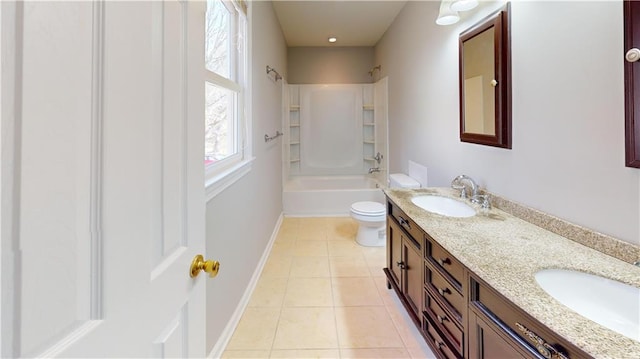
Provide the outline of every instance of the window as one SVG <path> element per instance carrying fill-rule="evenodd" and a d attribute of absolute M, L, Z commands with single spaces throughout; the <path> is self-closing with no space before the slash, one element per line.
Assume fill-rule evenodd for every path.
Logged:
<path fill-rule="evenodd" d="M 242 169 L 249 170 L 242 165 L 249 161 L 250 155 L 247 143 L 248 124 L 245 117 L 244 104 L 245 104 L 247 56 L 246 49 L 247 21 L 243 1 L 207 0 L 205 23 L 205 77 L 204 81 L 205 105 L 205 135 L 204 158 L 208 197 L 211 198 L 209 187 L 219 182 L 230 182 L 225 177 L 237 175 L 237 171 Z"/>

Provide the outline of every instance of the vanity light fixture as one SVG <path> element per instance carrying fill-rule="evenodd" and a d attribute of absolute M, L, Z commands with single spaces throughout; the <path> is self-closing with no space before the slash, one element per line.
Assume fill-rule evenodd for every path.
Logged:
<path fill-rule="evenodd" d="M 472 9 L 478 6 L 478 1 L 476 0 L 456 0 L 451 3 L 450 8 L 451 10 L 456 11 L 467 11 Z"/>
<path fill-rule="evenodd" d="M 337 38 L 335 37 L 329 37 L 328 40 L 330 43 L 335 43 L 337 40 Z"/>
<path fill-rule="evenodd" d="M 439 14 L 436 20 L 436 24 L 441 25 L 449 25 L 454 24 L 458 22 L 460 18 L 457 11 L 451 9 L 452 0 L 442 0 L 440 5 L 440 9 Z"/>

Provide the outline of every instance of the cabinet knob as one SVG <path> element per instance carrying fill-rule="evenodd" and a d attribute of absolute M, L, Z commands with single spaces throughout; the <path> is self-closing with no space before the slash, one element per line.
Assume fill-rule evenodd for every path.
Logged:
<path fill-rule="evenodd" d="M 399 221 L 401 225 L 406 227 L 410 229 L 411 229 L 410 224 L 410 222 L 402 217 L 400 215 L 399 217 Z"/>
<path fill-rule="evenodd" d="M 447 265 L 451 264 L 451 260 L 448 258 L 444 258 L 443 260 L 441 257 L 438 261 L 439 264 L 444 267 L 446 265 Z"/>
<path fill-rule="evenodd" d="M 445 294 L 448 294 L 452 292 L 447 288 L 443 288 L 443 289 L 438 288 L 438 293 L 442 296 L 443 296 L 444 298 Z"/>
<path fill-rule="evenodd" d="M 436 315 L 438 320 L 442 325 L 444 321 L 449 321 L 448 317 L 444 316 L 442 316 Z"/>
<path fill-rule="evenodd" d="M 405 269 L 406 267 L 405 263 L 401 261 L 399 262 L 397 262 L 397 266 L 402 269 Z"/>

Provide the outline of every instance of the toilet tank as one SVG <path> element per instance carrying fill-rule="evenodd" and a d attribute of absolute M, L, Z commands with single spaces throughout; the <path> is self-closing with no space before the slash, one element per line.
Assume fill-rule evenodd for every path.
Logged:
<path fill-rule="evenodd" d="M 391 188 L 400 188 L 411 189 L 420 188 L 421 186 L 419 182 L 403 173 L 395 173 L 390 175 L 390 184 Z"/>

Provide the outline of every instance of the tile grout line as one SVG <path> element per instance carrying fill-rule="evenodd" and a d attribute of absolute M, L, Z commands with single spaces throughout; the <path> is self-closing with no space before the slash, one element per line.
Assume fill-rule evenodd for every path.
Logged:
<path fill-rule="evenodd" d="M 281 320 L 282 314 L 284 308 L 284 304 L 291 276 L 291 273 L 293 265 L 293 255 L 291 255 L 291 262 L 288 271 L 286 279 L 285 289 L 280 306 L 280 310 L 278 316 L 273 337 L 269 351 L 269 358 L 271 358 L 277 336 L 279 325 Z M 299 232 L 299 223 L 296 223 L 294 233 L 294 248 Z M 271 253 L 268 258 L 271 259 Z M 280 233 L 277 234 L 280 235 Z"/>
<path fill-rule="evenodd" d="M 334 348 L 308 348 L 300 349 L 292 348 L 276 349 L 274 348 L 284 309 L 288 308 L 285 301 L 291 282 L 294 265 L 294 259 L 305 258 L 309 256 L 295 256 L 295 251 L 289 252 L 290 265 L 286 274 L 285 281 L 285 290 L 283 294 L 275 329 L 268 353 L 270 358 L 275 350 L 287 351 L 304 350 L 336 350 L 339 358 L 343 357 L 342 349 L 349 350 L 374 350 L 403 349 L 408 357 L 413 357 L 409 347 L 401 334 L 399 327 L 402 323 L 397 324 L 392 317 L 390 305 L 396 305 L 395 301 L 390 303 L 385 302 L 384 297 L 386 295 L 384 286 L 380 287 L 377 284 L 377 277 L 373 275 L 371 264 L 376 262 L 368 260 L 374 257 L 367 252 L 362 248 L 358 246 L 359 257 L 363 259 L 367 270 L 367 274 L 366 278 L 370 279 L 374 286 L 375 291 L 385 308 L 384 312 L 388 315 L 397 334 L 401 338 L 402 348 L 391 347 L 387 348 L 380 348 L 376 347 L 366 348 L 342 348 L 342 344 L 338 332 L 337 309 L 345 307 L 380 307 L 372 304 L 360 305 L 345 305 L 337 306 L 335 285 L 343 277 L 333 276 L 339 274 L 332 271 L 331 260 L 332 257 L 353 257 L 353 253 L 340 251 L 336 252 L 337 256 L 332 256 L 329 252 L 329 241 L 334 238 L 329 236 L 329 223 L 325 223 L 324 228 L 324 239 L 320 241 L 326 242 L 326 248 L 327 254 L 324 256 L 311 256 L 318 258 L 324 258 L 325 263 L 328 267 L 329 283 L 330 287 L 331 309 L 333 310 L 334 328 L 337 346 Z M 289 239 L 294 245 L 299 242 L 306 241 L 300 239 L 300 235 L 302 227 L 300 223 L 296 223 L 294 235 Z M 321 277 L 307 277 L 303 275 L 301 278 L 323 278 Z M 269 254 L 268 260 L 272 259 L 272 253 Z M 315 306 L 310 308 L 328 308 Z M 401 317 L 400 320 L 404 322 L 406 318 Z M 422 349 L 412 347 L 410 349 Z"/>

